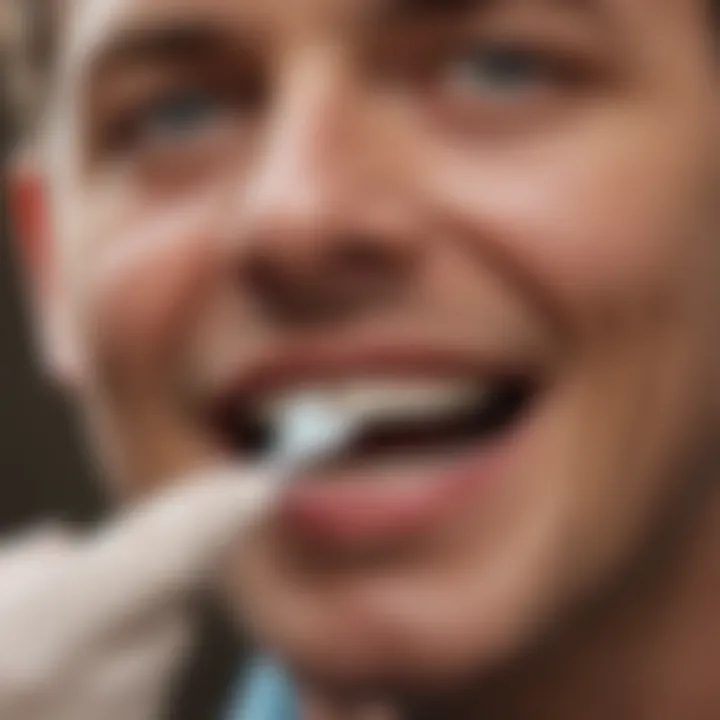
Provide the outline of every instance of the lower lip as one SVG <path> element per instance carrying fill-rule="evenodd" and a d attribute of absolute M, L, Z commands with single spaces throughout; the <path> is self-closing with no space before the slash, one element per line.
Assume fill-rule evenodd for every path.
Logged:
<path fill-rule="evenodd" d="M 301 479 L 289 489 L 281 512 L 284 525 L 309 537 L 336 543 L 359 543 L 406 536 L 413 533 L 425 531 L 465 508 L 471 498 L 501 483 L 507 472 L 510 459 L 517 454 L 523 421 L 498 437 L 482 445 L 477 451 L 466 454 L 456 462 L 449 461 L 445 469 L 418 470 L 418 481 L 408 481 L 397 493 L 384 488 L 374 479 L 344 485 L 341 473 Z"/>

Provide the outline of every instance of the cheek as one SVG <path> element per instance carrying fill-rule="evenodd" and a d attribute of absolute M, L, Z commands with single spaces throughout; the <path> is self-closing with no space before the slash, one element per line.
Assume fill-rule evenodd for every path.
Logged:
<path fill-rule="evenodd" d="M 74 274 L 73 289 L 78 319 L 88 343 L 87 351 L 93 364 L 118 369 L 123 373 L 158 371 L 167 366 L 179 335 L 187 326 L 199 294 L 207 284 L 215 264 L 215 249 L 218 244 L 212 203 L 205 199 L 189 204 L 158 208 L 137 204 L 96 213 L 84 235 L 86 240 L 79 245 L 82 256 L 75 265 L 80 271 Z"/>
<path fill-rule="evenodd" d="M 692 244 L 698 212 L 700 161 L 687 150 L 695 145 L 663 133 L 632 131 L 628 121 L 625 128 L 594 137 L 587 134 L 520 151 L 490 150 L 482 156 L 435 160 L 427 191 L 442 214 L 460 219 L 480 249 L 505 256 L 528 277 L 532 277 L 568 316 L 642 302 L 677 285 L 680 274 L 699 248 Z"/>

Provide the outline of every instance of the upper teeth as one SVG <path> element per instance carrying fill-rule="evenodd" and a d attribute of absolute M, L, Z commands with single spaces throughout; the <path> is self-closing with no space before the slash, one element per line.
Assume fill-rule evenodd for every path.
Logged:
<path fill-rule="evenodd" d="M 299 397 L 310 393 L 317 399 L 362 422 L 375 420 L 388 421 L 410 420 L 427 415 L 439 416 L 476 409 L 489 399 L 490 393 L 489 385 L 467 380 L 430 380 L 426 379 L 390 380 L 359 380 L 315 386 L 310 388 L 281 390 L 266 396 L 256 407 L 258 418 L 276 428 Z"/>

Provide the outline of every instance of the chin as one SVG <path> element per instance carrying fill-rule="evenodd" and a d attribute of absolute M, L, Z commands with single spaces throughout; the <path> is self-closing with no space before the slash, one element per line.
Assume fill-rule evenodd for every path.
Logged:
<path fill-rule="evenodd" d="M 532 635 L 528 630 L 526 620 L 517 621 L 507 618 L 480 628 L 477 617 L 467 623 L 449 621 L 443 612 L 433 616 L 429 611 L 426 624 L 380 627 L 370 628 L 372 620 L 362 625 L 349 617 L 307 629 L 312 638 L 291 638 L 269 635 L 267 643 L 298 677 L 317 686 L 354 694 L 438 695 L 453 694 L 499 669 L 530 643 Z M 471 625 L 464 633 L 454 628 L 448 629 L 447 625 Z"/>
<path fill-rule="evenodd" d="M 444 695 L 481 680 L 533 646 L 553 612 L 550 582 L 538 575 L 539 564 L 496 585 L 466 568 L 453 578 L 430 575 L 427 570 L 398 572 L 357 579 L 304 581 L 301 586 L 283 576 L 261 584 L 258 577 L 246 572 L 233 610 L 256 639 L 260 647 L 278 658 L 294 675 L 315 686 L 353 694 Z"/>

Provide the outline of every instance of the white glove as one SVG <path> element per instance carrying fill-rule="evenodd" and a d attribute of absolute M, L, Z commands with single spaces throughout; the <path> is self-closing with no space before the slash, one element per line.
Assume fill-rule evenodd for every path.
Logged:
<path fill-rule="evenodd" d="M 158 720 L 172 678 L 191 642 L 191 622 L 187 607 L 189 596 L 215 569 L 242 530 L 265 512 L 276 492 L 274 483 L 228 475 L 190 482 L 140 508 L 89 538 L 74 538 L 55 529 L 16 540 L 0 549 L 0 720 Z"/>

